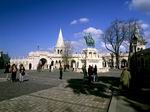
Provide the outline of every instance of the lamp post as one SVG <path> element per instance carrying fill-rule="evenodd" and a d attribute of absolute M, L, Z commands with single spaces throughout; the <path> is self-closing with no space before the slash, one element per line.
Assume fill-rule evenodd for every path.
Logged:
<path fill-rule="evenodd" d="M 136 35 L 133 35 L 132 41 L 132 45 L 134 50 L 134 62 L 135 60 L 134 65 L 134 70 L 133 68 L 134 72 L 133 70 L 134 76 L 133 77 L 135 85 L 136 84 L 138 83 L 138 78 L 136 70 L 137 70 L 137 52 L 136 54 L 137 43 L 138 39 L 137 39 Z M 138 87 L 137 86 L 137 85 L 134 86 Z"/>
<path fill-rule="evenodd" d="M 137 65 L 137 59 L 136 52 L 137 42 L 138 40 L 136 36 L 134 34 L 132 40 L 132 45 L 134 49 L 134 53 L 135 65 L 135 69 L 136 69 Z M 136 71 L 136 70 L 135 70 L 135 71 Z"/>

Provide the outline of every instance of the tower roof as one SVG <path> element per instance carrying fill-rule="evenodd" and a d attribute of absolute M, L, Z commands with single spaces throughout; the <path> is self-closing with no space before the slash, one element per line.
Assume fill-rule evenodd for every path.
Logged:
<path fill-rule="evenodd" d="M 57 42 L 56 44 L 56 48 L 60 48 L 65 46 L 64 43 L 63 37 L 61 29 L 60 29 Z"/>

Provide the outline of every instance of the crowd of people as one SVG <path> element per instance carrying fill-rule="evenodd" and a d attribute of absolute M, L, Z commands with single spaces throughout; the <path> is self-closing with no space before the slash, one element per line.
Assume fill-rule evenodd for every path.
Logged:
<path fill-rule="evenodd" d="M 19 69 L 18 69 L 16 64 L 10 65 L 10 63 L 8 63 L 7 65 L 6 63 L 6 68 L 4 73 L 6 74 L 6 79 L 8 80 L 12 80 L 10 81 L 15 82 L 19 79 L 20 82 L 23 82 L 24 81 L 25 71 L 25 66 L 24 68 L 23 64 L 21 64 L 19 65 Z M 17 74 L 19 71 L 19 78 L 17 78 Z"/>

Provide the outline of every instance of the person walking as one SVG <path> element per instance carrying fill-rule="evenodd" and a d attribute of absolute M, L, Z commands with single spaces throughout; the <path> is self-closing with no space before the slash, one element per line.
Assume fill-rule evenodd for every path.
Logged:
<path fill-rule="evenodd" d="M 60 75 L 59 79 L 62 79 L 63 71 L 62 65 L 60 63 L 60 69 L 59 67 Z"/>
<path fill-rule="evenodd" d="M 19 75 L 19 81 L 22 82 L 24 81 L 25 69 L 23 65 L 24 64 L 21 64 L 19 70 L 20 74 Z"/>
<path fill-rule="evenodd" d="M 15 82 L 16 80 L 17 68 L 17 67 L 14 63 L 11 68 L 11 78 L 12 82 Z"/>

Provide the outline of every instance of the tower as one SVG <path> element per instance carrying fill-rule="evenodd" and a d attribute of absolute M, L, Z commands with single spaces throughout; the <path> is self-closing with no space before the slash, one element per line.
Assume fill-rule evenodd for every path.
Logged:
<path fill-rule="evenodd" d="M 145 49 L 145 46 L 147 42 L 145 41 L 140 33 L 138 26 L 136 24 L 135 29 L 135 33 L 133 38 L 132 39 L 133 43 L 132 41 L 132 52 L 144 50 L 142 49 Z M 136 45 L 133 44 L 136 43 Z M 134 42 L 135 41 L 137 42 Z"/>
<path fill-rule="evenodd" d="M 60 29 L 57 42 L 55 48 L 55 53 L 58 54 L 62 54 L 64 51 L 65 44 L 64 43 L 62 32 L 62 30 Z"/>

